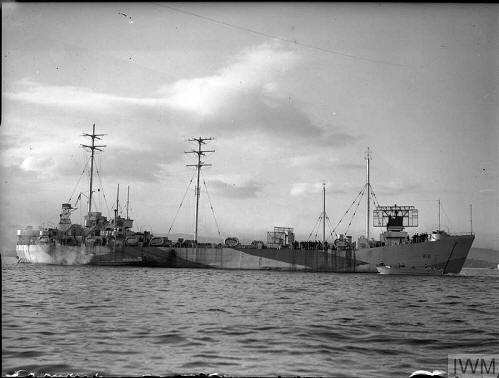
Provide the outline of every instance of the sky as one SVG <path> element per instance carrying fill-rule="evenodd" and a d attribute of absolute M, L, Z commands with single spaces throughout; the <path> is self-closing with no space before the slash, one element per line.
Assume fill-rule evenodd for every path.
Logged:
<path fill-rule="evenodd" d="M 195 155 L 184 153 L 197 147 L 188 139 L 196 137 L 213 137 L 203 148 L 216 151 L 205 155 L 201 179 L 199 234 L 210 237 L 238 236 L 242 240 L 266 240 L 266 232 L 277 226 L 293 227 L 299 240 L 321 238 L 321 229 L 315 227 L 322 212 L 322 186 L 326 185 L 326 211 L 331 225 L 325 232 L 348 233 L 356 238 L 365 233 L 366 197 L 336 226 L 366 183 L 365 150 L 371 148 L 371 186 L 380 205 L 414 205 L 419 211 L 419 226 L 407 232 L 430 232 L 438 227 L 439 206 L 442 229 L 455 233 L 475 231 L 475 247 L 499 249 L 499 186 L 498 43 L 499 5 L 493 4 L 283 3 L 2 3 L 2 109 L 0 133 L 1 173 L 0 200 L 0 239 L 15 244 L 15 229 L 29 225 L 56 226 L 62 203 L 69 202 L 77 207 L 71 219 L 79 223 L 88 205 L 88 152 L 79 146 L 90 141 L 81 134 L 91 132 L 94 123 L 105 147 L 96 157 L 94 208 L 111 218 L 120 184 L 120 211 L 125 215 L 126 191 L 130 187 L 129 215 L 134 219 L 135 230 L 150 230 L 157 234 L 194 232 L 195 196 L 193 178 Z M 377 236 L 383 229 L 371 227 L 371 235 Z"/>

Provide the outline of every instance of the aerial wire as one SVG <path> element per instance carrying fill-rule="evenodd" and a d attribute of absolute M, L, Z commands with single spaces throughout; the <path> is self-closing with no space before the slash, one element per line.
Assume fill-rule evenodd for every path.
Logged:
<path fill-rule="evenodd" d="M 409 67 L 408 65 L 373 59 L 368 58 L 335 50 L 328 49 L 312 45 L 281 37 L 280 37 L 242 26 L 226 22 L 185 10 L 184 10 L 161 3 L 157 3 L 151 2 L 151 4 L 172 10 L 181 13 L 185 14 L 205 20 L 214 23 L 247 32 L 288 43 L 308 48 L 327 53 L 370 62 L 402 67 Z"/>

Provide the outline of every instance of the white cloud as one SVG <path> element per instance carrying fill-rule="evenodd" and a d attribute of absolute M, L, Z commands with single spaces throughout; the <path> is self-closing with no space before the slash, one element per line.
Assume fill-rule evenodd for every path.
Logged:
<path fill-rule="evenodd" d="M 291 188 L 290 193 L 293 196 L 300 196 L 308 194 L 313 194 L 318 193 L 322 191 L 323 185 L 323 183 L 305 183 L 301 182 L 299 183 L 294 183 Z"/>
<path fill-rule="evenodd" d="M 163 95 L 170 107 L 187 110 L 203 116 L 213 115 L 228 103 L 232 103 L 241 98 L 239 97 L 257 89 L 267 95 L 277 92 L 278 86 L 275 80 L 295 66 L 300 58 L 292 51 L 282 49 L 278 46 L 266 43 L 246 50 L 237 56 L 232 63 L 220 70 L 214 75 L 206 77 L 180 80 L 173 84 L 162 87 L 158 92 Z"/>
<path fill-rule="evenodd" d="M 239 198 L 244 199 L 256 197 L 258 192 L 262 190 L 263 184 L 256 182 L 250 175 L 232 174 L 225 174 L 223 175 L 212 175 L 206 179 L 206 184 L 210 191 L 214 190 L 214 193 L 231 198 Z"/>
<path fill-rule="evenodd" d="M 47 169 L 51 168 L 54 164 L 54 160 L 52 158 L 46 157 L 35 157 L 31 156 L 26 158 L 25 158 L 20 165 L 20 168 L 25 171 L 38 171 Z"/>
<path fill-rule="evenodd" d="M 117 96 L 110 94 L 96 92 L 90 88 L 86 88 L 74 86 L 58 86 L 46 85 L 28 80 L 23 80 L 17 83 L 20 88 L 19 92 L 9 92 L 5 93 L 5 98 L 48 106 L 69 107 L 98 110 L 111 110 L 113 106 L 122 105 L 157 106 L 163 103 L 162 99 L 150 98 L 137 98 Z"/>
<path fill-rule="evenodd" d="M 108 134 L 102 142 L 107 145 L 104 157 L 108 173 L 116 178 L 127 175 L 138 179 L 156 181 L 159 175 L 165 175 L 165 163 L 171 172 L 173 162 L 183 159 L 184 140 L 201 131 L 228 142 L 226 154 L 236 148 L 230 144 L 231 140 L 245 138 L 249 135 L 257 139 L 264 138 L 270 149 L 275 152 L 279 145 L 296 146 L 303 154 L 308 149 L 317 151 L 317 146 L 338 144 L 343 145 L 352 138 L 337 129 L 315 124 L 297 102 L 290 102 L 282 89 L 287 81 L 292 80 L 294 69 L 299 65 L 301 58 L 295 51 L 288 50 L 277 44 L 265 43 L 245 50 L 229 61 L 227 65 L 210 76 L 179 80 L 161 87 L 155 92 L 155 97 L 129 97 L 97 92 L 90 88 L 46 85 L 27 79 L 19 81 L 6 96 L 10 103 L 17 102 L 7 119 L 23 130 L 24 138 L 15 140 L 16 145 L 7 146 L 6 154 L 10 156 L 12 163 L 22 169 L 63 171 L 67 174 L 76 170 L 77 160 L 70 164 L 64 163 L 67 155 L 77 154 L 78 144 L 86 141 L 78 135 L 83 131 L 87 132 L 93 122 L 97 124 L 98 131 Z M 252 182 L 239 182 L 239 195 L 255 195 L 261 187 Z M 30 160 L 26 160 L 26 144 L 33 144 L 38 150 L 30 153 Z M 42 161 L 45 156 L 51 156 L 53 164 L 43 167 Z M 224 181 L 219 179 L 218 188 L 222 189 Z M 8 130 L 10 137 L 15 135 L 12 128 Z"/>
<path fill-rule="evenodd" d="M 284 50 L 279 45 L 265 43 L 245 50 L 238 55 L 232 62 L 212 76 L 180 80 L 160 87 L 157 92 L 158 96 L 141 98 L 129 97 L 97 92 L 90 88 L 71 86 L 63 86 L 45 85 L 26 78 L 17 82 L 18 92 L 5 92 L 5 97 L 9 99 L 50 106 L 82 108 L 89 108 L 100 110 L 110 110 L 121 105 L 129 105 L 163 107 L 191 112 L 198 115 L 212 115 L 228 102 L 232 102 L 247 91 L 258 89 L 266 94 L 275 93 L 278 87 L 274 79 L 285 73 L 295 65 L 299 59 L 294 51 Z"/>

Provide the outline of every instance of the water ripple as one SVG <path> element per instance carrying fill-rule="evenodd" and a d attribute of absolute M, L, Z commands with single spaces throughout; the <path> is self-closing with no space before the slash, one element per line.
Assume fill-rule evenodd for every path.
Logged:
<path fill-rule="evenodd" d="M 22 369 L 39 374 L 120 375 L 163 375 L 211 373 L 230 375 L 316 375 L 354 377 L 403 377 L 415 370 L 446 370 L 447 355 L 451 353 L 492 353 L 499 350 L 496 303 L 490 299 L 499 297 L 499 273 L 492 271 L 467 271 L 456 277 L 385 277 L 377 275 L 171 269 L 43 266 L 37 265 L 2 265 L 2 376 Z"/>

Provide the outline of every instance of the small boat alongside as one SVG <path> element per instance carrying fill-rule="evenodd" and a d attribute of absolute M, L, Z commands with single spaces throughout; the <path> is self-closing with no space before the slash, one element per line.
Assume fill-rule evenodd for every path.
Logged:
<path fill-rule="evenodd" d="M 443 275 L 443 269 L 436 269 L 432 267 L 419 268 L 413 267 L 408 268 L 402 265 L 400 266 L 393 267 L 389 265 L 382 266 L 377 266 L 378 273 L 383 274 L 387 274 L 420 275 Z"/>

